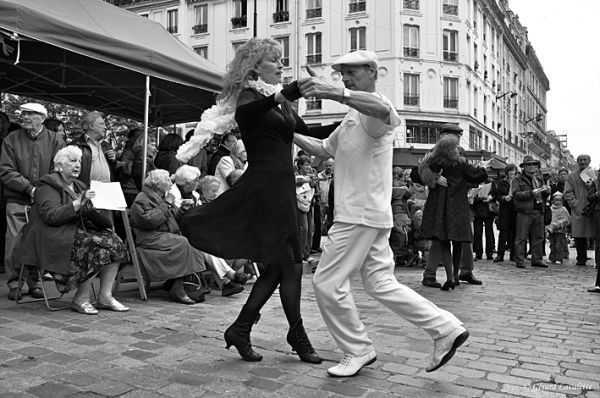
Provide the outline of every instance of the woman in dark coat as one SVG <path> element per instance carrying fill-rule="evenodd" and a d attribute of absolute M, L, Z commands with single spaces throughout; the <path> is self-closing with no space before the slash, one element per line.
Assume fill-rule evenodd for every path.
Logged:
<path fill-rule="evenodd" d="M 128 261 L 128 253 L 124 244 L 116 234 L 109 229 L 92 229 L 81 213 L 81 209 L 96 194 L 92 191 L 85 191 L 86 185 L 77 179 L 81 168 L 81 150 L 74 146 L 67 146 L 55 154 L 54 162 L 56 171 L 43 177 L 35 192 L 35 199 L 29 222 L 24 228 L 19 250 L 21 263 L 39 266 L 52 273 L 58 289 L 62 293 L 77 289 L 71 305 L 72 309 L 83 314 L 94 315 L 98 313 L 97 309 L 108 309 L 121 312 L 129 309 L 112 297 L 112 290 L 119 264 Z M 90 293 L 93 277 L 100 273 L 100 289 L 98 299 L 94 306 L 90 301 Z"/>
<path fill-rule="evenodd" d="M 516 227 L 516 214 L 511 195 L 511 184 L 517 172 L 517 167 L 513 164 L 508 164 L 505 168 L 505 178 L 498 180 L 492 187 L 491 195 L 499 204 L 499 211 L 496 223 L 499 231 L 497 257 L 492 261 L 497 262 L 503 262 L 505 251 L 510 250 L 509 261 L 515 261 L 515 251 L 514 251 Z"/>
<path fill-rule="evenodd" d="M 467 183 L 478 184 L 487 179 L 487 173 L 484 168 L 471 166 L 459 153 L 458 138 L 452 135 L 444 135 L 432 150 L 431 155 L 421 162 L 418 169 L 418 173 L 412 173 L 411 177 L 414 182 L 427 184 L 430 188 L 429 194 L 424 207 L 421 231 L 424 238 L 441 241 L 442 258 L 446 270 L 447 280 L 441 290 L 453 289 L 458 277 L 463 242 L 473 242 L 470 212 L 470 208 L 467 195 L 468 187 Z M 446 186 L 441 186 L 435 182 L 439 174 L 446 179 Z"/>
<path fill-rule="evenodd" d="M 306 126 L 288 103 L 301 97 L 296 84 L 290 84 L 282 90 L 276 86 L 282 79 L 281 48 L 275 40 L 253 38 L 240 47 L 228 68 L 221 101 L 237 101 L 235 117 L 247 150 L 248 168 L 235 185 L 212 202 L 186 212 L 181 221 L 182 232 L 196 248 L 222 258 L 244 258 L 265 264 L 266 269 L 257 280 L 247 301 L 235 322 L 225 333 L 226 344 L 235 346 L 244 360 L 259 361 L 263 358 L 251 348 L 250 337 L 251 326 L 259 320 L 259 312 L 278 286 L 283 308 L 290 327 L 286 340 L 304 361 L 318 364 L 322 361 L 313 348 L 303 327 L 300 311 L 302 256 L 298 235 L 295 181 L 292 159 L 293 132 L 308 133 Z"/>
<path fill-rule="evenodd" d="M 173 133 L 165 136 L 160 142 L 158 148 L 158 152 L 154 160 L 154 164 L 157 169 L 163 169 L 168 171 L 172 176 L 183 163 L 176 159 L 177 150 L 183 143 L 183 139 L 178 135 Z"/>

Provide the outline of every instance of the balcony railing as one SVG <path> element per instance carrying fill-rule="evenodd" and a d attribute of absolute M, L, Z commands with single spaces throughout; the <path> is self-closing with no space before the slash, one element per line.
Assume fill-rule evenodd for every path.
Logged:
<path fill-rule="evenodd" d="M 308 55 L 306 58 L 307 63 L 310 64 L 318 64 L 322 62 L 322 55 L 320 54 L 314 54 L 312 55 Z"/>
<path fill-rule="evenodd" d="M 404 47 L 403 49 L 404 51 L 404 56 L 407 57 L 413 57 L 418 58 L 419 56 L 419 49 L 417 48 Z"/>
<path fill-rule="evenodd" d="M 409 95 L 405 94 L 404 97 L 404 105 L 413 106 L 419 106 L 419 95 Z"/>
<path fill-rule="evenodd" d="M 234 29 L 243 28 L 247 26 L 247 16 L 245 15 L 238 17 L 233 17 L 231 18 L 232 28 Z"/>
<path fill-rule="evenodd" d="M 458 107 L 458 98 L 444 97 L 444 108 L 455 109 L 459 108 Z"/>
<path fill-rule="evenodd" d="M 284 57 L 282 58 L 281 59 L 281 63 L 284 67 L 288 67 L 289 65 L 289 57 Z"/>
<path fill-rule="evenodd" d="M 322 8 L 315 8 L 311 9 L 307 9 L 306 12 L 306 19 L 314 18 L 318 18 L 322 17 Z"/>
<path fill-rule="evenodd" d="M 476 60 L 474 63 L 474 70 L 478 70 L 479 66 L 479 64 Z"/>
<path fill-rule="evenodd" d="M 457 16 L 458 14 L 458 6 L 456 5 L 444 4 L 443 7 L 443 13 L 447 15 L 453 15 Z"/>
<path fill-rule="evenodd" d="M 167 27 L 167 31 L 172 34 L 174 34 L 178 33 L 178 26 L 176 25 L 172 25 L 174 26 L 169 26 Z"/>
<path fill-rule="evenodd" d="M 194 33 L 194 34 L 207 33 L 208 29 L 207 28 L 207 24 L 200 24 L 192 26 L 192 29 Z"/>
<path fill-rule="evenodd" d="M 321 110 L 322 108 L 322 100 L 318 99 L 310 99 L 312 100 L 307 100 L 306 104 L 307 108 L 307 110 Z"/>
<path fill-rule="evenodd" d="M 285 22 L 289 21 L 289 11 L 279 11 L 274 13 L 273 14 L 273 19 L 274 23 Z"/>
<path fill-rule="evenodd" d="M 403 3 L 404 10 L 405 9 L 419 10 L 419 0 L 404 0 Z"/>
<path fill-rule="evenodd" d="M 350 3 L 349 6 L 349 11 L 350 13 L 363 12 L 366 10 L 366 2 L 364 1 L 362 2 Z"/>
<path fill-rule="evenodd" d="M 444 61 L 456 62 L 458 57 L 458 53 L 454 52 L 452 52 L 444 51 L 443 55 Z"/>

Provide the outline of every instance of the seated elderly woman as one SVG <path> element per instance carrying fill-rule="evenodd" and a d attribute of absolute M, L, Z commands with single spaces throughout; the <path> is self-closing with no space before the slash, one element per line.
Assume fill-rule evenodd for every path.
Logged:
<path fill-rule="evenodd" d="M 143 264 L 146 277 L 149 281 L 169 281 L 169 294 L 175 301 L 185 304 L 196 304 L 184 291 L 183 278 L 188 275 L 205 270 L 204 257 L 199 251 L 191 246 L 186 238 L 181 236 L 177 220 L 183 213 L 165 200 L 165 195 L 171 188 L 171 182 L 168 171 L 160 169 L 150 171 L 145 181 L 145 185 L 134 201 L 130 213 L 130 221 L 135 234 L 136 245 Z M 201 302 L 204 298 L 200 296 L 196 301 Z"/>
<path fill-rule="evenodd" d="M 245 171 L 248 165 L 246 149 L 242 140 L 238 139 L 233 145 L 228 156 L 223 156 L 219 161 L 216 167 L 214 176 L 218 178 L 221 184 L 218 193 L 219 195 L 228 190 L 230 186 L 227 181 L 227 177 L 235 170 Z"/>
<path fill-rule="evenodd" d="M 113 298 L 112 290 L 119 264 L 128 261 L 128 253 L 123 241 L 110 229 L 99 225 L 87 216 L 91 203 L 86 203 L 96 195 L 93 191 L 87 190 L 85 184 L 77 179 L 80 174 L 82 151 L 74 146 L 68 146 L 57 152 L 54 159 L 55 171 L 41 178 L 37 188 L 29 222 L 23 230 L 20 253 L 20 263 L 39 266 L 52 273 L 58 289 L 62 294 L 77 288 L 71 304 L 72 309 L 83 314 L 94 315 L 98 313 L 97 309 L 107 309 L 120 312 L 130 309 Z M 100 289 L 97 301 L 94 306 L 90 301 L 90 293 L 93 276 L 100 274 Z"/>
<path fill-rule="evenodd" d="M 184 165 L 179 168 L 175 174 L 175 181 L 166 199 L 182 212 L 194 207 L 201 205 L 200 196 L 196 190 L 199 185 L 199 178 L 201 174 L 198 168 L 188 165 Z M 218 278 L 218 284 L 222 287 L 222 296 L 229 296 L 239 293 L 244 290 L 238 283 L 244 284 L 251 276 L 243 272 L 236 272 L 224 259 L 211 255 L 207 253 L 201 252 L 205 260 L 206 267 L 214 273 Z M 211 176 L 210 178 L 204 177 L 204 182 L 215 178 Z M 212 193 L 208 193 L 207 197 L 212 197 Z M 216 184 L 214 184 L 213 191 L 216 191 Z M 203 184 L 206 190 L 206 184 Z"/>

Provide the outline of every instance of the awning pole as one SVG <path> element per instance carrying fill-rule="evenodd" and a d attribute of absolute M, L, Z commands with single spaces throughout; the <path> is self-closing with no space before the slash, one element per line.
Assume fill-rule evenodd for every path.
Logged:
<path fill-rule="evenodd" d="M 148 74 L 146 77 L 145 101 L 144 120 L 144 135 L 143 156 L 143 160 L 141 180 L 141 186 L 143 187 L 147 169 L 148 142 L 148 136 L 149 114 L 149 110 L 150 88 L 150 77 Z"/>

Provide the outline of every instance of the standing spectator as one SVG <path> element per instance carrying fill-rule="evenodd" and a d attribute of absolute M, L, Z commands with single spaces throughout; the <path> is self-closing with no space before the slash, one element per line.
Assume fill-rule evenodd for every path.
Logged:
<path fill-rule="evenodd" d="M 567 228 L 570 223 L 570 216 L 563 204 L 563 196 L 561 192 L 557 191 L 552 197 L 552 204 L 551 208 L 552 214 L 552 219 L 550 224 L 546 228 L 550 243 L 550 250 L 549 261 L 554 264 L 558 263 L 562 264 L 564 258 L 564 254 L 568 249 L 565 238 Z"/>
<path fill-rule="evenodd" d="M 594 225 L 596 229 L 595 246 L 595 259 L 597 271 L 595 285 L 587 290 L 589 292 L 596 293 L 600 293 L 600 176 L 599 174 L 595 182 L 595 193 L 587 199 L 596 199 L 596 204 L 595 208 L 593 212 L 592 219 Z"/>
<path fill-rule="evenodd" d="M 408 200 L 411 194 L 403 179 L 404 176 L 402 168 L 395 167 L 392 172 L 392 190 L 391 205 L 394 224 L 390 232 L 389 242 L 393 253 L 396 266 L 406 265 L 408 263 L 409 251 L 408 240 L 411 227 L 411 220 L 408 205 Z"/>
<path fill-rule="evenodd" d="M 35 190 L 40 178 L 52 172 L 54 155 L 66 144 L 56 133 L 45 128 L 43 122 L 47 116 L 47 109 L 39 103 L 27 103 L 20 106 L 22 123 L 22 128 L 6 136 L 2 145 L 2 152 L 0 158 L 0 179 L 3 185 L 7 199 L 6 210 L 6 218 L 7 226 L 5 242 L 5 265 L 9 289 L 8 298 L 14 300 L 21 291 L 17 281 L 20 268 L 13 257 L 13 250 L 17 242 L 17 236 L 27 221 L 27 214 L 33 202 Z M 30 295 L 35 298 L 43 298 L 43 293 L 31 268 L 27 267 L 25 273 Z"/>
<path fill-rule="evenodd" d="M 581 266 L 585 266 L 587 261 L 587 239 L 595 236 L 595 231 L 592 218 L 583 216 L 582 211 L 588 203 L 588 195 L 592 194 L 592 184 L 585 184 L 581 177 L 582 172 L 588 168 L 591 160 L 589 155 L 584 154 L 577 156 L 578 170 L 571 172 L 568 176 L 565 183 L 564 197 L 566 201 L 571 209 L 571 235 L 574 239 L 577 253 L 576 261 L 576 265 Z"/>
<path fill-rule="evenodd" d="M 549 186 L 544 186 L 543 180 L 539 174 L 540 162 L 536 160 L 531 156 L 525 156 L 521 165 L 522 173 L 516 176 L 512 183 L 511 192 L 516 212 L 516 224 L 515 255 L 516 267 L 521 268 L 525 268 L 524 261 L 526 257 L 525 247 L 525 243 L 530 237 L 530 242 L 532 257 L 532 266 L 548 268 L 542 257 L 544 241 L 544 218 L 545 202 L 550 190 Z"/>
<path fill-rule="evenodd" d="M 558 192 L 564 193 L 566 181 L 569 174 L 569 170 L 563 167 L 558 172 L 558 179 L 554 184 L 550 183 L 551 191 L 551 195 L 554 195 L 554 193 Z M 570 207 L 566 201 L 563 201 L 563 206 L 571 213 Z"/>
<path fill-rule="evenodd" d="M 183 143 L 183 139 L 178 135 L 173 133 L 165 136 L 160 142 L 158 148 L 158 152 L 154 160 L 154 164 L 156 168 L 166 170 L 173 176 L 177 170 L 182 164 L 176 157 L 177 150 Z"/>
<path fill-rule="evenodd" d="M 247 155 L 243 140 L 237 140 L 232 146 L 229 155 L 222 156 L 217 165 L 214 176 L 218 178 L 221 185 L 218 194 L 219 195 L 228 190 L 230 186 L 227 182 L 227 177 L 235 170 L 245 171 L 247 167 Z"/>
<path fill-rule="evenodd" d="M 5 273 L 4 258 L 5 260 L 4 252 L 5 246 L 6 224 L 6 196 L 4 190 L 4 186 L 0 180 L 0 273 Z M 4 112 L 0 112 L 0 148 L 1 150 L 2 143 L 7 135 L 10 124 L 9 116 Z"/>
<path fill-rule="evenodd" d="M 201 174 L 201 178 L 208 174 L 208 154 L 205 148 L 201 148 L 196 155 L 195 155 L 186 163 L 191 166 L 196 167 L 200 170 Z M 189 130 L 185 137 L 185 142 L 188 142 L 194 134 L 194 129 Z"/>
<path fill-rule="evenodd" d="M 81 171 L 78 179 L 83 182 L 89 187 L 92 180 L 103 182 L 110 182 L 114 180 L 114 172 L 119 163 L 116 158 L 116 153 L 112 150 L 103 150 L 102 143 L 106 135 L 107 127 L 102 113 L 95 111 L 85 113 L 82 119 L 82 127 L 83 133 L 69 144 L 77 146 L 82 150 Z"/>
<path fill-rule="evenodd" d="M 303 253 L 303 261 L 310 261 L 310 248 L 312 241 L 312 234 L 314 229 L 313 206 L 313 202 L 317 181 L 312 169 L 310 157 L 303 154 L 296 159 L 296 183 L 297 187 L 296 191 L 298 208 L 297 212 L 298 216 L 299 239 L 301 252 Z"/>
<path fill-rule="evenodd" d="M 117 175 L 128 207 L 131 207 L 132 204 L 140 190 L 141 182 L 141 176 L 138 182 L 133 175 L 133 165 L 137 155 L 142 156 L 144 151 L 137 151 L 140 152 L 136 155 L 136 145 L 143 149 L 144 137 L 144 131 L 140 128 L 133 128 L 128 133 L 128 139 L 120 158 L 121 166 L 118 170 Z"/>
<path fill-rule="evenodd" d="M 65 143 L 69 143 L 71 141 L 66 132 L 65 125 L 63 122 L 57 119 L 47 119 L 44 121 L 44 125 L 48 130 L 56 132 L 60 138 L 61 137 L 65 142 Z"/>
<path fill-rule="evenodd" d="M 210 157 L 209 163 L 208 174 L 215 175 L 216 169 L 219 162 L 222 157 L 229 155 L 233 146 L 237 140 L 237 136 L 233 133 L 227 133 L 222 136 L 222 140 L 216 152 Z"/>
<path fill-rule="evenodd" d="M 496 222 L 499 232 L 497 257 L 492 261 L 497 262 L 504 262 L 504 255 L 507 248 L 510 252 L 509 261 L 515 261 L 515 244 L 516 222 L 516 215 L 511 194 L 511 185 L 517 173 L 517 168 L 515 164 L 508 164 L 504 169 L 505 177 L 497 181 L 493 188 L 492 195 L 499 204 L 499 214 Z"/>
<path fill-rule="evenodd" d="M 334 159 L 328 159 L 323 162 L 324 170 L 318 174 L 319 182 L 320 203 L 321 223 L 321 235 L 327 235 L 327 231 L 330 224 L 327 219 L 327 215 L 329 210 L 330 203 L 329 202 L 329 192 L 334 171 Z"/>
<path fill-rule="evenodd" d="M 479 193 L 475 196 L 473 206 L 472 206 L 474 218 L 473 222 L 474 230 L 473 248 L 477 260 L 481 260 L 483 255 L 483 249 L 482 238 L 485 231 L 485 251 L 487 260 L 492 260 L 495 247 L 495 242 L 493 230 L 493 223 L 495 215 L 490 212 L 490 204 L 495 202 L 491 194 L 493 184 L 488 180 L 479 186 Z"/>

